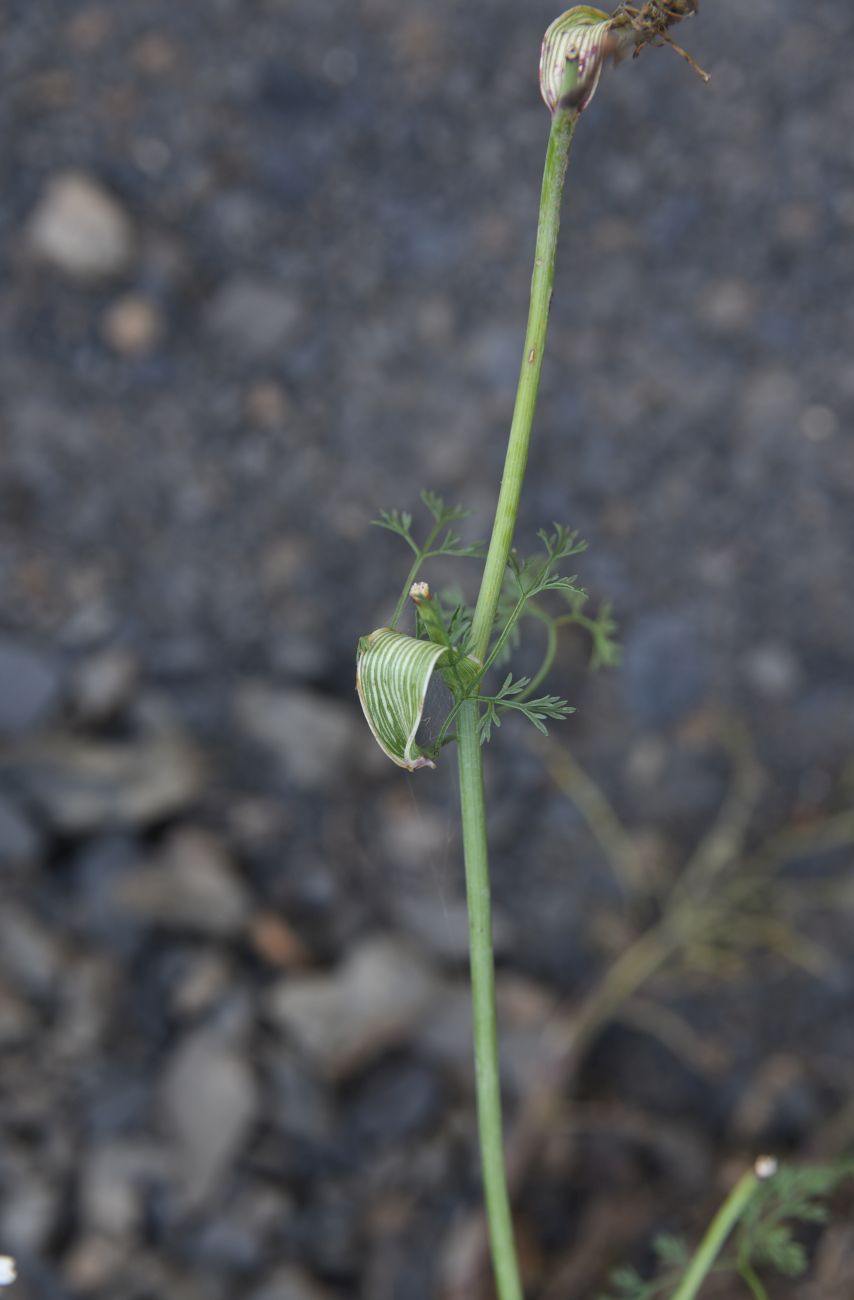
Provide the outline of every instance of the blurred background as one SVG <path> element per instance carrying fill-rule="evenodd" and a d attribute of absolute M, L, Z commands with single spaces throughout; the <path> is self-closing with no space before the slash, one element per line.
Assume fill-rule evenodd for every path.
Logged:
<path fill-rule="evenodd" d="M 539 40 L 556 12 L 545 3 L 361 0 L 7 0 L 0 13 L 0 733 L 0 1250 L 18 1257 L 22 1297 L 127 1300 L 477 1300 L 490 1286 L 483 1258 L 469 1042 L 465 923 L 453 759 L 410 778 L 384 761 L 361 720 L 353 690 L 355 640 L 388 620 L 409 562 L 401 541 L 368 526 L 380 507 L 415 509 L 424 486 L 471 508 L 470 538 L 488 533 L 518 369 L 548 118 L 536 86 Z M 807 1159 L 839 1155 L 854 1137 L 854 984 L 849 941 L 854 794 L 854 350 L 854 10 L 843 0 L 708 0 L 678 35 L 714 77 L 708 88 L 668 50 L 609 72 L 577 136 L 565 209 L 550 343 L 518 538 L 523 548 L 553 519 L 573 525 L 591 542 L 577 569 L 594 602 L 612 601 L 625 651 L 620 670 L 588 674 L 584 638 L 566 638 L 549 684 L 579 710 L 541 746 L 509 720 L 487 751 L 504 1063 L 522 1258 L 532 1298 L 588 1300 L 624 1261 L 646 1270 L 655 1232 L 698 1233 L 736 1173 L 762 1149 Z M 854 1291 L 854 1233 L 844 1212 L 810 1237 L 811 1272 L 773 1296 L 841 1300 Z"/>

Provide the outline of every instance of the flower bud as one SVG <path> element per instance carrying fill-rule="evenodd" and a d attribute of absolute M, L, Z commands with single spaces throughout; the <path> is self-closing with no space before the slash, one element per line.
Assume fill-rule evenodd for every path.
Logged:
<path fill-rule="evenodd" d="M 580 114 L 595 94 L 605 57 L 614 51 L 614 42 L 611 34 L 612 18 L 607 12 L 585 5 L 570 8 L 551 24 L 544 37 L 540 61 L 540 86 L 543 99 L 553 114 L 559 107 L 575 109 Z M 561 98 L 566 76 L 568 64 L 576 64 L 576 80 L 570 90 Z"/>

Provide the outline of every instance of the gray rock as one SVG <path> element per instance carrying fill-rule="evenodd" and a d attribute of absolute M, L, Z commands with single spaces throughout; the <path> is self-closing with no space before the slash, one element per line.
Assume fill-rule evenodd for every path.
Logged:
<path fill-rule="evenodd" d="M 60 681 L 56 667 L 47 656 L 3 636 L 0 640 L 0 733 L 11 734 L 21 733 L 41 723 L 47 715 L 58 697 Z"/>
<path fill-rule="evenodd" d="M 118 714 L 129 703 L 138 675 L 138 663 L 132 654 L 118 647 L 96 653 L 82 661 L 73 675 L 70 687 L 72 701 L 76 715 L 85 723 L 92 725 L 104 723 Z"/>
<path fill-rule="evenodd" d="M 97 280 L 119 275 L 128 269 L 134 253 L 134 236 L 131 222 L 122 207 L 97 181 L 84 173 L 72 171 L 55 176 L 49 183 L 28 224 L 27 235 L 29 246 L 35 256 L 71 278 L 83 281 Z"/>
<path fill-rule="evenodd" d="M 186 1203 L 191 1206 L 198 1205 L 211 1194 L 244 1144 L 258 1114 L 258 1094 L 255 1079 L 247 1063 L 230 1042 L 222 1036 L 205 1029 L 181 1041 L 166 1065 L 160 1088 L 160 1105 L 164 1129 L 175 1145 L 175 1168 Z"/>
<path fill-rule="evenodd" d="M 246 359 L 259 360 L 275 356 L 294 336 L 301 317 L 300 303 L 289 290 L 266 281 L 246 276 L 238 276 L 224 284 L 217 292 L 207 308 L 206 323 L 213 336 L 224 346 Z"/>
<path fill-rule="evenodd" d="M 278 1270 L 259 1287 L 251 1292 L 249 1300 L 329 1300 L 329 1293 L 300 1268 L 292 1265 L 287 1265 Z"/>
<path fill-rule="evenodd" d="M 144 736 L 128 743 L 102 743 L 61 736 L 48 736 L 21 749 L 11 762 L 17 781 L 55 829 L 65 834 L 79 834 L 119 824 L 139 826 L 159 820 L 189 805 L 204 786 L 204 769 L 198 752 L 176 732 Z"/>
<path fill-rule="evenodd" d="M 168 1178 L 170 1161 L 167 1153 L 158 1147 L 142 1141 L 116 1141 L 97 1145 L 88 1151 L 81 1175 L 79 1209 L 85 1228 L 109 1238 L 134 1236 L 142 1221 L 145 1207 L 145 1194 L 152 1181 L 164 1181 Z"/>
<path fill-rule="evenodd" d="M 25 1041 L 34 1028 L 34 1020 L 29 1005 L 0 984 L 0 1049 L 12 1047 Z"/>
<path fill-rule="evenodd" d="M 755 646 L 742 657 L 742 671 L 746 680 L 760 695 L 769 700 L 790 698 L 794 693 L 803 677 L 801 663 L 789 647 L 781 643 L 767 642 Z"/>
<path fill-rule="evenodd" d="M 13 1255 L 40 1254 L 45 1249 L 59 1217 L 62 1188 L 57 1180 L 52 1186 L 50 1174 L 34 1171 L 18 1174 L 7 1166 L 8 1184 L 14 1191 L 14 1195 L 8 1197 L 0 1214 L 0 1236 L 5 1250 Z"/>
<path fill-rule="evenodd" d="M 268 1070 L 271 1086 L 270 1119 L 283 1134 L 309 1141 L 323 1143 L 331 1137 L 334 1125 L 334 1110 L 329 1090 L 307 1067 L 294 1051 L 279 1047 L 270 1056 Z"/>
<path fill-rule="evenodd" d="M 414 894 L 397 899 L 394 907 L 396 919 L 427 951 L 444 961 L 454 963 L 468 962 L 469 953 L 469 933 L 467 907 L 464 899 L 450 898 Z M 506 956 L 512 945 L 512 928 L 507 917 L 493 908 L 493 942 L 496 955 Z"/>
<path fill-rule="evenodd" d="M 440 993 L 441 985 L 425 962 L 406 945 L 387 937 L 368 938 L 332 973 L 288 977 L 272 988 L 268 1006 L 275 1021 L 311 1058 L 332 1079 L 344 1078 L 384 1051 L 407 1040 Z"/>
<path fill-rule="evenodd" d="M 184 827 L 169 836 L 158 860 L 150 864 L 142 864 L 116 881 L 117 901 L 137 918 L 163 927 L 194 930 L 200 933 L 228 937 L 240 933 L 249 915 L 251 904 L 248 893 L 236 875 L 232 864 L 220 841 L 204 829 Z"/>
<path fill-rule="evenodd" d="M 43 848 L 42 839 L 34 826 L 14 802 L 0 793 L 0 868 L 36 862 Z"/>
<path fill-rule="evenodd" d="M 231 965 L 220 952 L 203 951 L 192 955 L 176 980 L 171 1002 L 174 1012 L 181 1017 L 195 1017 L 208 1010 L 223 998 L 234 978 L 234 973 Z"/>
<path fill-rule="evenodd" d="M 522 1096 L 548 1072 L 560 1050 L 560 1032 L 557 1027 L 556 1006 L 553 997 L 541 987 L 522 977 L 499 974 L 496 986 L 497 1013 L 501 1027 L 500 1044 L 501 1073 L 507 1089 L 517 1096 Z M 418 1026 L 417 1043 L 422 1053 L 455 1074 L 462 1083 L 474 1087 L 471 995 L 469 985 L 457 984 L 449 987 Z"/>
<path fill-rule="evenodd" d="M 49 997 L 54 990 L 62 969 L 61 953 L 53 935 L 30 914 L 17 904 L 7 904 L 0 908 L 0 970 L 5 971 L 16 988 L 31 997 L 42 998 Z"/>
<path fill-rule="evenodd" d="M 642 617 L 628 636 L 625 647 L 623 681 L 632 712 L 643 726 L 664 729 L 672 725 L 701 705 L 710 675 L 709 657 L 688 612 L 679 614 L 649 614 Z"/>
<path fill-rule="evenodd" d="M 261 682 L 249 682 L 239 689 L 236 702 L 237 721 L 246 735 L 266 750 L 286 777 L 305 790 L 325 788 L 343 773 L 356 750 L 360 729 L 355 709 L 311 691 L 275 688 Z"/>

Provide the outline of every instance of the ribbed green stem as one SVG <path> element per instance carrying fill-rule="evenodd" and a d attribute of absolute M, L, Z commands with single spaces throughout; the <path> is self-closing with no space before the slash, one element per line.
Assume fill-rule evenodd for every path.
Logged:
<path fill-rule="evenodd" d="M 516 1254 L 504 1158 L 495 1002 L 490 887 L 481 747 L 479 737 L 479 704 L 469 699 L 460 708 L 457 725 L 458 758 L 469 925 L 478 1121 L 483 1181 L 494 1273 L 499 1300 L 522 1300 L 523 1295 Z M 472 629 L 472 652 L 481 662 L 485 661 L 515 529 L 544 352 L 552 291 L 561 199 L 577 112 L 560 110 L 553 116 L 543 180 L 529 315 L 522 364 L 499 499 Z M 574 85 L 575 69 L 569 64 L 564 89 Z"/>
<path fill-rule="evenodd" d="M 522 1291 L 516 1255 L 509 1198 L 505 1173 L 495 999 L 491 903 L 481 747 L 479 737 L 479 706 L 473 701 L 464 702 L 458 717 L 457 740 L 468 912 L 478 1124 L 483 1183 L 494 1273 L 499 1300 L 522 1300 Z"/>
<path fill-rule="evenodd" d="M 539 387 L 553 286 L 556 248 L 559 228 L 561 199 L 571 144 L 578 118 L 577 112 L 560 110 L 553 117 L 544 170 L 528 322 L 512 422 L 495 519 L 472 628 L 472 652 L 482 661 L 486 655 L 513 540 Z"/>
<path fill-rule="evenodd" d="M 761 1181 L 754 1170 L 749 1170 L 737 1183 L 712 1221 L 676 1291 L 670 1300 L 694 1300 L 711 1270 L 727 1239 L 755 1194 Z"/>

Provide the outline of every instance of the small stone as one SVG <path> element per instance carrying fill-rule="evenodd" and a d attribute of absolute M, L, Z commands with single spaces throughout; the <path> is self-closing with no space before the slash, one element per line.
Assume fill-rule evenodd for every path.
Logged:
<path fill-rule="evenodd" d="M 87 1294 L 101 1289 L 120 1271 L 127 1259 L 127 1248 L 125 1243 L 119 1240 L 109 1240 L 97 1235 L 78 1236 L 65 1258 L 63 1273 L 74 1294 Z"/>
<path fill-rule="evenodd" d="M 251 1292 L 249 1300 L 330 1300 L 329 1293 L 325 1290 L 300 1268 L 289 1264 L 278 1270 L 259 1287 Z"/>
<path fill-rule="evenodd" d="M 119 275 L 128 269 L 133 255 L 134 239 L 131 223 L 123 208 L 96 180 L 81 172 L 69 172 L 53 177 L 30 220 L 28 230 L 29 244 L 36 257 L 72 278 L 84 281 L 96 280 Z"/>
<path fill-rule="evenodd" d="M 291 1049 L 277 1045 L 270 1055 L 268 1067 L 270 1086 L 270 1119 L 279 1131 L 288 1137 L 295 1137 L 305 1142 L 327 1143 L 334 1131 L 335 1123 L 334 1110 L 329 1089 L 306 1066 L 305 1062 Z"/>
<path fill-rule="evenodd" d="M 178 51 L 175 46 L 166 36 L 159 32 L 150 32 L 141 38 L 132 50 L 132 60 L 142 71 L 151 76 L 160 76 L 171 71 L 178 61 Z"/>
<path fill-rule="evenodd" d="M 207 1030 L 202 1030 L 180 1042 L 168 1062 L 161 1082 L 160 1099 L 164 1128 L 176 1147 L 176 1168 L 188 1205 L 197 1205 L 211 1194 L 241 1149 L 256 1120 L 258 1112 L 258 1092 L 253 1074 L 240 1054 L 219 1035 Z"/>
<path fill-rule="evenodd" d="M 243 930 L 250 910 L 250 899 L 222 845 L 215 836 L 202 829 L 182 828 L 169 837 L 158 860 L 151 864 L 144 864 L 123 876 L 117 884 L 119 902 L 137 918 L 166 928 L 185 929 L 222 937 L 234 936 Z"/>
<path fill-rule="evenodd" d="M 0 984 L 0 1049 L 13 1047 L 25 1041 L 34 1028 L 33 1016 L 28 1004 L 11 993 Z"/>
<path fill-rule="evenodd" d="M 554 998 L 541 987 L 522 977 L 499 975 L 496 988 L 498 1015 L 502 1028 L 500 1044 L 501 1072 L 509 1092 L 520 1097 L 536 1087 L 554 1066 L 561 1049 L 561 1033 L 556 1027 L 556 1009 Z M 471 1043 L 472 1008 L 470 988 L 466 985 L 452 985 L 418 1025 L 417 1044 L 422 1053 L 436 1063 L 456 1073 L 461 1082 L 474 1087 L 474 1067 Z"/>
<path fill-rule="evenodd" d="M 344 1128 L 360 1148 L 374 1155 L 384 1146 L 396 1145 L 429 1128 L 438 1118 L 443 1100 L 443 1090 L 439 1073 L 435 1068 L 420 1061 L 405 1059 L 398 1061 L 383 1061 L 374 1069 L 358 1080 L 348 1100 Z"/>
<path fill-rule="evenodd" d="M 723 278 L 706 287 L 697 305 L 697 314 L 700 321 L 715 332 L 724 335 L 742 332 L 750 327 L 755 317 L 755 303 L 753 291 L 748 283 L 736 278 Z"/>
<path fill-rule="evenodd" d="M 469 954 L 469 932 L 467 906 L 464 899 L 447 899 L 425 895 L 411 895 L 399 900 L 395 906 L 396 919 L 427 951 L 443 961 L 454 963 L 467 962 Z M 508 919 L 498 911 L 493 910 L 493 943 L 496 956 L 506 956 L 511 944 L 511 929 Z"/>
<path fill-rule="evenodd" d="M 18 1255 L 33 1253 L 39 1255 L 43 1253 L 54 1229 L 61 1210 L 62 1189 L 57 1180 L 52 1183 L 50 1173 L 30 1171 L 19 1173 L 12 1169 L 7 1169 L 9 1187 L 14 1187 L 14 1195 L 6 1198 L 0 1213 L 0 1241 Z"/>
<path fill-rule="evenodd" d="M 0 869 L 26 864 L 34 863 L 40 856 L 43 848 L 42 840 L 35 827 L 13 801 L 0 793 Z"/>
<path fill-rule="evenodd" d="M 638 721 L 647 728 L 663 730 L 681 720 L 701 705 L 710 673 L 709 657 L 687 613 L 681 614 L 648 614 L 639 619 L 626 640 L 622 679 L 631 709 Z"/>
<path fill-rule="evenodd" d="M 169 1175 L 169 1159 L 164 1151 L 148 1143 L 131 1141 L 116 1141 L 98 1145 L 88 1151 L 81 1174 L 79 1210 L 86 1228 L 107 1238 L 131 1237 L 136 1234 L 144 1218 L 146 1193 L 153 1181 L 165 1182 Z"/>
<path fill-rule="evenodd" d="M 270 965 L 286 969 L 298 969 L 309 965 L 311 960 L 310 954 L 304 942 L 296 932 L 283 918 L 270 913 L 261 913 L 254 919 L 250 936 L 253 948 L 262 959 Z"/>
<path fill-rule="evenodd" d="M 54 991 L 62 969 L 60 951 L 52 933 L 42 926 L 32 915 L 16 904 L 7 903 L 0 910 L 0 970 L 4 970 L 17 990 L 36 999 L 48 998 Z"/>
<path fill-rule="evenodd" d="M 103 334 L 106 342 L 117 354 L 130 358 L 146 357 L 154 348 L 162 335 L 162 320 L 155 306 L 149 299 L 137 294 L 129 294 L 118 299 L 106 312 L 103 323 Z"/>
<path fill-rule="evenodd" d="M 123 649 L 113 648 L 92 655 L 82 660 L 73 675 L 70 685 L 70 692 L 75 713 L 84 724 L 99 725 L 113 719 L 129 704 L 138 679 L 138 662 L 131 653 Z"/>
<path fill-rule="evenodd" d="M 176 1013 L 183 1016 L 196 1016 L 212 1007 L 224 997 L 233 978 L 233 972 L 229 964 L 216 952 L 203 952 L 194 956 L 190 963 L 181 973 L 176 983 L 172 1000 L 172 1005 Z"/>
<path fill-rule="evenodd" d="M 304 789 L 325 789 L 341 775 L 354 755 L 360 730 L 355 710 L 340 702 L 310 691 L 291 689 L 278 689 L 260 682 L 249 682 L 239 690 L 236 703 L 237 721 L 247 736 L 268 751 L 285 777 Z"/>
<path fill-rule="evenodd" d="M 49 657 L 10 638 L 0 637 L 0 734 L 19 734 L 42 723 L 50 712 L 59 694 L 60 679 L 57 669 Z"/>
<path fill-rule="evenodd" d="M 756 689 L 758 693 L 767 699 L 785 699 L 791 697 L 799 685 L 802 675 L 800 663 L 792 651 L 781 643 L 768 642 L 754 647 L 748 652 L 743 661 L 743 673 L 748 683 Z"/>
<path fill-rule="evenodd" d="M 423 880 L 425 874 L 433 874 L 446 859 L 448 848 L 448 822 L 446 812 L 436 807 L 414 803 L 408 790 L 392 787 L 383 800 L 377 831 L 383 849 L 390 862 L 396 879 L 403 873 Z"/>
<path fill-rule="evenodd" d="M 15 765 L 16 780 L 57 831 L 66 834 L 80 834 L 121 824 L 147 825 L 185 808 L 200 793 L 204 783 L 204 770 L 199 754 L 179 733 L 149 735 L 128 743 L 104 743 L 53 735 L 23 748 Z"/>
<path fill-rule="evenodd" d="M 270 1012 L 277 1023 L 331 1079 L 346 1077 L 385 1050 L 406 1041 L 439 994 L 441 986 L 425 962 L 406 946 L 391 938 L 375 937 L 365 940 L 340 967 L 328 974 L 287 977 L 272 989 L 269 999 Z"/>
<path fill-rule="evenodd" d="M 206 323 L 212 335 L 226 348 L 245 360 L 261 360 L 275 357 L 285 345 L 294 338 L 302 314 L 299 302 L 290 291 L 267 281 L 247 276 L 239 276 L 227 282 L 216 293 L 207 310 Z"/>
<path fill-rule="evenodd" d="M 291 404 L 280 385 L 268 380 L 258 382 L 251 387 L 246 398 L 246 411 L 249 419 L 265 428 L 279 428 L 286 423 L 291 413 Z"/>

